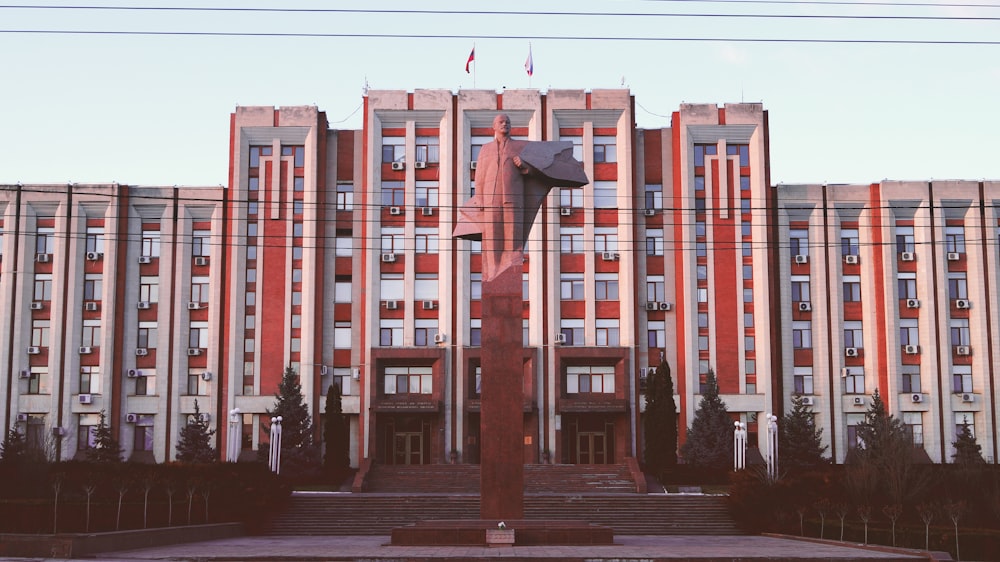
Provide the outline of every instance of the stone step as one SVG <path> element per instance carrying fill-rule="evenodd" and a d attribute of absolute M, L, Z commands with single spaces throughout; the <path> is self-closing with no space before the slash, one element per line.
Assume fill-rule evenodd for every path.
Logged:
<path fill-rule="evenodd" d="M 408 466 L 374 465 L 368 474 L 365 491 L 383 493 L 465 493 L 478 494 L 480 484 L 479 465 L 458 464 L 454 465 L 426 465 Z M 525 465 L 525 493 L 634 493 L 636 485 L 626 465 L 532 465 Z"/>

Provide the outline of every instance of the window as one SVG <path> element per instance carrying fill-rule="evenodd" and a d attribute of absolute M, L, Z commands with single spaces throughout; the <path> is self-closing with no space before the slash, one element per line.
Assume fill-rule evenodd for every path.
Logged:
<path fill-rule="evenodd" d="M 744 241 L 742 244 L 742 256 L 747 257 L 752 256 L 752 243 L 748 241 Z"/>
<path fill-rule="evenodd" d="M 754 317 L 753 313 L 744 313 L 744 325 L 746 328 L 750 328 L 754 327 L 755 322 L 754 321 Z"/>
<path fill-rule="evenodd" d="M 140 276 L 139 297 L 139 301 L 142 301 L 150 303 L 158 303 L 158 278 L 154 276 Z"/>
<path fill-rule="evenodd" d="M 417 181 L 415 187 L 415 202 L 417 207 L 437 207 L 439 204 L 439 187 L 437 181 Z"/>
<path fill-rule="evenodd" d="M 204 376 L 203 375 L 205 371 L 203 368 L 189 368 L 187 375 L 187 395 L 194 396 L 204 396 L 208 394 L 209 388 L 209 381 L 204 380 Z"/>
<path fill-rule="evenodd" d="M 470 273 L 470 300 L 481 300 L 482 296 L 482 273 Z"/>
<path fill-rule="evenodd" d="M 698 335 L 698 351 L 709 351 L 709 337 L 706 335 Z"/>
<path fill-rule="evenodd" d="M 379 345 L 383 347 L 397 347 L 402 346 L 403 330 L 403 319 L 380 319 L 379 325 L 380 331 L 380 340 Z"/>
<path fill-rule="evenodd" d="M 439 246 L 438 229 L 431 227 L 416 227 L 415 232 L 415 251 L 419 254 L 437 254 Z"/>
<path fill-rule="evenodd" d="M 646 184 L 644 194 L 645 209 L 661 209 L 663 205 L 662 201 L 663 197 L 661 184 Z"/>
<path fill-rule="evenodd" d="M 911 272 L 897 272 L 898 299 L 915 299 L 917 294 L 916 287 L 916 274 Z"/>
<path fill-rule="evenodd" d="M 434 336 L 438 334 L 438 321 L 435 319 L 416 319 L 415 322 L 414 344 L 419 347 L 430 346 L 435 345 Z"/>
<path fill-rule="evenodd" d="M 579 227 L 561 227 L 560 232 L 560 250 L 562 254 L 579 253 L 583 253 L 583 229 Z"/>
<path fill-rule="evenodd" d="M 191 322 L 191 325 L 189 335 L 189 348 L 193 348 L 208 349 L 208 322 Z"/>
<path fill-rule="evenodd" d="M 753 288 L 743 288 L 743 303 L 753 303 Z"/>
<path fill-rule="evenodd" d="M 697 238 L 705 238 L 707 230 L 706 229 L 706 222 L 703 220 L 697 220 L 695 223 L 695 234 Z"/>
<path fill-rule="evenodd" d="M 617 162 L 616 138 L 613 136 L 595 136 L 593 140 L 594 146 L 594 163 L 602 163 L 606 162 L 610 163 Z"/>
<path fill-rule="evenodd" d="M 336 321 L 334 328 L 334 349 L 351 349 L 352 345 L 352 333 L 351 322 L 347 321 Z"/>
<path fill-rule="evenodd" d="M 384 393 L 388 395 L 409 394 L 431 394 L 433 390 L 433 373 L 431 367 L 386 367 L 384 374 Z"/>
<path fill-rule="evenodd" d="M 841 229 L 841 251 L 844 256 L 850 255 L 853 256 L 859 255 L 859 234 L 857 229 Z"/>
<path fill-rule="evenodd" d="M 84 300 L 89 301 L 98 301 L 102 299 L 103 291 L 103 283 L 101 274 L 85 274 L 84 281 Z"/>
<path fill-rule="evenodd" d="M 665 283 L 664 276 L 660 275 L 649 275 L 646 280 L 646 299 L 649 301 L 665 301 Z"/>
<path fill-rule="evenodd" d="M 584 162 L 583 153 L 583 144 L 582 137 L 578 136 L 568 136 L 560 135 L 560 139 L 558 140 L 571 142 L 573 145 L 573 155 L 576 160 L 580 162 Z M 486 143 L 493 139 L 491 138 L 487 138 Z"/>
<path fill-rule="evenodd" d="M 708 268 L 707 264 L 696 264 L 696 277 L 697 281 L 707 281 L 708 277 Z"/>
<path fill-rule="evenodd" d="M 652 321 L 647 323 L 647 343 L 650 348 L 665 348 L 665 323 L 662 321 Z"/>
<path fill-rule="evenodd" d="M 861 302 L 861 291 L 860 276 L 854 275 L 845 275 L 843 278 L 843 298 L 844 302 Z"/>
<path fill-rule="evenodd" d="M 435 136 L 417 136 L 415 146 L 415 160 L 418 162 L 425 162 L 436 163 L 440 162 L 439 138 Z"/>
<path fill-rule="evenodd" d="M 609 300 L 613 301 L 619 299 L 619 286 L 617 273 L 595 273 L 595 299 L 599 301 Z"/>
<path fill-rule="evenodd" d="M 717 155 L 718 151 L 718 148 L 716 144 L 694 144 L 694 165 L 697 167 L 701 167 L 705 166 L 706 159 L 705 156 L 712 155 Z"/>
<path fill-rule="evenodd" d="M 336 386 L 340 391 L 342 396 L 346 396 L 351 395 L 351 368 L 334 368 L 330 370 L 331 374 L 323 377 L 321 390 L 323 395 L 327 396 L 330 386 Z"/>
<path fill-rule="evenodd" d="M 965 245 L 964 226 L 946 226 L 945 231 L 946 252 L 953 253 L 965 253 L 966 250 Z"/>
<path fill-rule="evenodd" d="M 620 345 L 620 340 L 619 319 L 596 319 L 596 345 L 601 346 L 607 346 L 616 347 Z"/>
<path fill-rule="evenodd" d="M 79 394 L 96 394 L 100 393 L 100 368 L 97 366 L 81 366 L 79 378 Z"/>
<path fill-rule="evenodd" d="M 35 274 L 33 296 L 33 300 L 38 301 L 50 301 L 52 293 L 52 274 Z"/>
<path fill-rule="evenodd" d="M 470 159 L 474 161 L 478 160 L 479 154 L 482 146 L 494 140 L 492 136 L 473 136 L 470 140 Z M 582 152 L 581 156 L 576 158 L 578 161 L 582 161 Z M 568 140 L 570 139 L 564 138 L 561 140 Z"/>
<path fill-rule="evenodd" d="M 698 312 L 697 314 L 698 328 L 703 329 L 707 329 L 709 326 L 709 316 L 707 312 Z"/>
<path fill-rule="evenodd" d="M 797 275 L 791 275 L 791 300 L 794 302 L 810 302 L 810 280 L 809 276 Z"/>
<path fill-rule="evenodd" d="M 794 368 L 793 378 L 794 388 L 794 393 L 802 395 L 810 395 L 814 394 L 812 367 L 806 366 L 798 366 Z"/>
<path fill-rule="evenodd" d="M 560 278 L 560 296 L 561 300 L 584 300 L 584 283 L 583 279 L 584 275 L 581 273 L 561 273 Z"/>
<path fill-rule="evenodd" d="M 48 394 L 48 375 L 46 366 L 32 366 L 29 371 L 29 377 L 27 381 L 27 388 L 25 394 L 31 395 Z"/>
<path fill-rule="evenodd" d="M 863 348 L 863 331 L 861 322 L 855 321 L 846 321 L 844 324 L 843 335 L 844 333 L 844 346 L 848 348 Z"/>
<path fill-rule="evenodd" d="M 99 422 L 99 414 L 78 414 L 77 449 L 83 451 L 96 447 L 96 433 Z"/>
<path fill-rule="evenodd" d="M 350 280 L 342 277 L 337 277 L 335 281 L 334 294 L 334 303 L 352 303 L 352 285 Z"/>
<path fill-rule="evenodd" d="M 137 347 L 141 348 L 152 349 L 157 348 L 157 329 L 158 323 L 154 321 L 151 322 L 147 321 L 143 322 L 141 321 L 138 326 L 137 335 Z"/>
<path fill-rule="evenodd" d="M 210 257 L 211 253 L 211 247 L 210 238 L 211 232 L 207 230 L 194 230 L 192 233 L 192 256 L 201 257 Z"/>
<path fill-rule="evenodd" d="M 911 367 L 907 367 L 901 374 L 901 391 L 904 393 L 921 393 L 921 388 L 920 375 L 918 370 L 915 370 Z"/>
<path fill-rule="evenodd" d="M 728 144 L 726 147 L 727 156 L 738 156 L 739 164 L 740 167 L 745 167 L 749 166 L 749 145 L 745 144 Z"/>
<path fill-rule="evenodd" d="M 382 137 L 382 163 L 403 162 L 405 159 L 405 137 Z"/>
<path fill-rule="evenodd" d="M 974 414 L 966 412 L 954 412 L 955 428 L 955 437 L 958 438 L 962 431 L 964 426 L 968 426 L 969 431 L 972 436 L 975 437 L 975 427 Z"/>
<path fill-rule="evenodd" d="M 864 372 L 861 367 L 843 367 L 846 371 L 846 376 L 843 377 L 845 382 L 845 394 L 865 394 L 865 381 Z"/>
<path fill-rule="evenodd" d="M 593 208 L 613 209 L 618 207 L 617 196 L 617 183 L 614 181 L 595 181 L 593 184 Z"/>
<path fill-rule="evenodd" d="M 969 319 L 965 318 L 954 318 L 950 320 L 950 330 L 951 346 L 966 346 L 970 345 Z"/>
<path fill-rule="evenodd" d="M 160 256 L 160 231 L 145 230 L 142 232 L 141 247 L 141 256 L 151 258 Z"/>
<path fill-rule="evenodd" d="M 29 345 L 36 347 L 49 347 L 50 320 L 33 319 L 32 321 L 31 344 Z"/>
<path fill-rule="evenodd" d="M 53 254 L 55 241 L 54 234 L 54 228 L 48 227 L 39 227 L 36 231 L 36 254 Z"/>
<path fill-rule="evenodd" d="M 91 252 L 104 253 L 104 227 L 87 227 L 86 234 L 86 252 Z"/>
<path fill-rule="evenodd" d="M 696 254 L 697 257 L 707 257 L 707 244 L 704 240 L 700 240 L 695 242 Z M 647 255 L 654 255 L 649 253 L 649 240 L 647 237 Z"/>
<path fill-rule="evenodd" d="M 28 450 L 39 453 L 44 452 L 47 440 L 45 418 L 45 414 L 28 414 L 28 418 L 25 429 L 25 443 Z"/>
<path fill-rule="evenodd" d="M 85 319 L 83 323 L 81 335 L 81 346 L 96 347 L 100 345 L 101 335 L 101 324 L 99 319 Z"/>
<path fill-rule="evenodd" d="M 382 253 L 402 253 L 404 250 L 404 229 L 401 227 L 381 227 L 381 249 Z"/>
<path fill-rule="evenodd" d="M 914 230 L 912 226 L 896 226 L 896 253 L 910 252 L 910 253 L 914 252 L 915 246 Z"/>
<path fill-rule="evenodd" d="M 209 276 L 193 276 L 191 283 L 191 302 L 200 303 L 206 303 L 210 301 L 209 284 Z"/>
<path fill-rule="evenodd" d="M 400 181 L 383 181 L 381 187 L 381 201 L 383 206 L 402 206 L 404 203 L 404 182 Z"/>
<path fill-rule="evenodd" d="M 755 339 L 752 335 L 744 336 L 744 341 L 745 351 L 755 351 Z"/>
<path fill-rule="evenodd" d="M 968 299 L 968 293 L 966 272 L 948 272 L 948 282 L 949 300 Z"/>
<path fill-rule="evenodd" d="M 293 232 L 292 234 L 294 238 L 301 238 L 303 235 L 303 229 L 304 227 L 302 222 L 293 222 Z M 298 243 L 300 242 L 295 242 Z"/>
<path fill-rule="evenodd" d="M 615 394 L 615 375 L 613 366 L 568 366 L 566 374 L 566 394 Z"/>
<path fill-rule="evenodd" d="M 335 257 L 351 257 L 353 253 L 353 240 L 350 233 L 346 233 L 338 232 L 335 242 Z"/>
<path fill-rule="evenodd" d="M 353 184 L 349 182 L 338 182 L 336 186 L 336 209 L 339 211 L 353 211 Z"/>
<path fill-rule="evenodd" d="M 248 177 L 248 191 L 259 191 L 260 182 L 258 177 Z M 252 213 L 255 214 L 257 213 Z"/>
<path fill-rule="evenodd" d="M 154 415 L 145 414 L 141 414 L 137 416 L 134 426 L 134 434 L 133 451 L 138 452 L 150 452 L 153 450 L 154 436 Z"/>
<path fill-rule="evenodd" d="M 613 227 L 595 227 L 595 253 L 614 252 L 618 252 L 618 239 L 617 228 Z"/>
<path fill-rule="evenodd" d="M 792 321 L 792 340 L 794 349 L 812 349 L 811 336 L 811 322 L 807 321 Z"/>
<path fill-rule="evenodd" d="M 563 187 L 559 189 L 560 201 L 560 207 L 583 208 L 583 188 L 575 188 Z"/>
<path fill-rule="evenodd" d="M 848 450 L 855 450 L 864 445 L 858 433 L 858 429 L 865 421 L 865 414 L 847 414 L 845 415 L 847 426 L 847 430 L 846 434 Z"/>
<path fill-rule="evenodd" d="M 646 254 L 650 256 L 659 256 L 663 255 L 664 249 L 663 229 L 647 229 L 646 234 Z"/>
<path fill-rule="evenodd" d="M 481 327 L 482 319 L 470 319 L 470 346 L 481 346 Z"/>
<path fill-rule="evenodd" d="M 438 284 L 438 277 L 436 273 L 418 273 L 415 275 L 414 294 L 414 299 L 419 301 L 428 300 L 437 300 L 440 298 Z"/>
<path fill-rule="evenodd" d="M 808 229 L 793 229 L 789 230 L 790 254 L 794 256 L 800 255 L 809 256 L 809 248 Z"/>
<path fill-rule="evenodd" d="M 293 201 L 293 215 L 302 215 L 304 211 L 304 203 L 302 199 L 297 199 Z"/>
<path fill-rule="evenodd" d="M 697 303 L 708 303 L 708 288 L 697 288 Z"/>
<path fill-rule="evenodd" d="M 900 319 L 900 345 L 919 345 L 919 338 L 918 323 L 917 319 Z"/>
<path fill-rule="evenodd" d="M 564 338 L 564 345 L 571 346 L 580 346 L 584 345 L 584 319 L 560 319 L 560 332 Z"/>

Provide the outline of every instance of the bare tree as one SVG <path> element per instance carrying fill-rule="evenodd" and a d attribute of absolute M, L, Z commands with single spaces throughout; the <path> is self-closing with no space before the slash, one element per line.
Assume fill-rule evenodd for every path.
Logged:
<path fill-rule="evenodd" d="M 155 484 L 155 478 L 152 471 L 148 471 L 142 480 L 143 498 L 144 503 L 143 508 L 143 528 L 148 528 L 148 499 L 151 491 Z"/>
<path fill-rule="evenodd" d="M 826 514 L 829 510 L 831 506 L 830 501 L 826 498 L 822 498 L 814 506 L 819 515 L 821 520 L 820 537 L 821 539 L 825 538 L 825 520 Z"/>
<path fill-rule="evenodd" d="M 936 510 L 934 506 L 926 503 L 922 503 L 915 506 L 921 519 L 925 525 L 925 550 L 929 550 L 929 527 L 933 519 Z"/>
<path fill-rule="evenodd" d="M 945 503 L 943 507 L 945 514 L 952 522 L 954 527 L 955 533 L 956 559 L 960 561 L 959 538 L 958 524 L 966 508 L 966 502 L 963 500 L 959 501 L 950 501 Z"/>
<path fill-rule="evenodd" d="M 871 519 L 871 507 L 868 505 L 862 505 L 857 508 L 857 512 L 864 525 L 864 544 L 867 545 L 868 543 L 868 529 L 869 523 Z"/>
<path fill-rule="evenodd" d="M 117 511 L 116 518 L 116 530 L 120 530 L 120 522 L 122 505 L 124 497 L 128 490 L 129 484 L 127 479 L 122 475 L 116 480 L 115 488 L 118 493 Z"/>
<path fill-rule="evenodd" d="M 197 490 L 197 482 L 193 479 L 188 481 L 186 493 L 187 500 L 188 504 L 187 509 L 187 524 L 191 526 L 191 514 L 192 510 L 193 498 Z"/>
<path fill-rule="evenodd" d="M 849 512 L 849 507 L 847 503 L 841 502 L 835 505 L 834 509 L 840 520 L 840 536 L 839 540 L 842 542 L 844 539 L 844 535 L 845 519 Z"/>
<path fill-rule="evenodd" d="M 898 504 L 883 506 L 882 512 L 891 520 L 892 540 L 892 546 L 896 546 L 896 524 L 903 511 L 902 505 Z"/>
<path fill-rule="evenodd" d="M 93 482 L 93 475 L 88 475 L 88 481 L 82 486 L 86 496 L 86 506 L 85 531 L 90 532 L 91 503 L 92 497 L 97 487 L 96 483 Z"/>
<path fill-rule="evenodd" d="M 53 534 L 58 533 L 58 506 L 60 493 L 63 485 L 64 478 L 64 474 L 57 472 L 53 478 L 52 487 L 54 493 L 53 516 Z"/>
<path fill-rule="evenodd" d="M 176 485 L 173 480 L 169 480 L 165 488 L 166 493 L 168 497 L 168 526 L 172 526 L 172 514 L 174 501 L 173 499 L 176 492 Z"/>

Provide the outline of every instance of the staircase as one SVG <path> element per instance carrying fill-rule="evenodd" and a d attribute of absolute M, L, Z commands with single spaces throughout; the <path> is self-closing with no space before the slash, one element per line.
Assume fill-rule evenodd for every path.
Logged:
<path fill-rule="evenodd" d="M 729 516 L 725 497 L 692 495 L 647 495 L 629 494 L 561 495 L 538 494 L 525 496 L 525 518 L 537 520 L 571 519 L 611 526 L 617 535 L 726 535 L 741 534 Z M 330 494 L 296 493 L 291 499 L 289 509 L 276 519 L 268 534 L 275 535 L 389 535 L 392 528 L 428 519 L 479 519 L 479 499 L 477 495 L 404 495 L 369 493 L 363 494 Z"/>
<path fill-rule="evenodd" d="M 430 465 L 373 465 L 366 478 L 366 492 L 399 494 L 469 494 L 478 495 L 480 487 L 479 465 L 465 464 L 434 464 Z M 531 464 L 525 466 L 525 494 L 571 494 L 614 493 L 635 494 L 636 484 L 626 465 L 563 465 Z"/>

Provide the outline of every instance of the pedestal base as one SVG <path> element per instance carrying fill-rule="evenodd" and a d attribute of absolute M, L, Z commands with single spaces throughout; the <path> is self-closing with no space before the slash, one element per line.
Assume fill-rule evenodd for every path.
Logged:
<path fill-rule="evenodd" d="M 392 529 L 391 544 L 395 546 L 489 546 L 487 539 L 487 531 L 496 531 L 498 522 L 494 520 L 428 520 L 404 527 Z M 506 531 L 514 531 L 514 546 L 543 545 L 612 545 L 614 537 L 613 528 L 591 524 L 581 521 L 564 520 L 548 521 L 526 520 L 505 520 Z"/>

